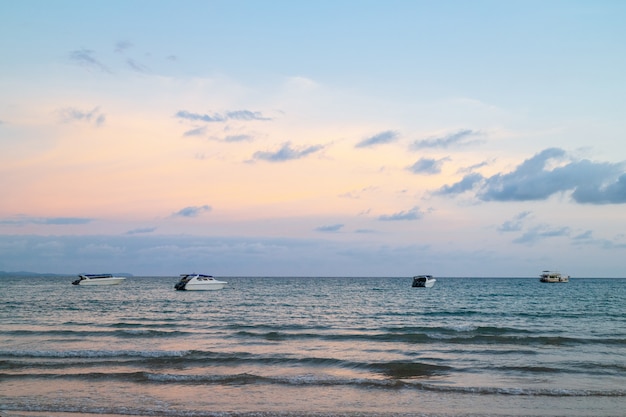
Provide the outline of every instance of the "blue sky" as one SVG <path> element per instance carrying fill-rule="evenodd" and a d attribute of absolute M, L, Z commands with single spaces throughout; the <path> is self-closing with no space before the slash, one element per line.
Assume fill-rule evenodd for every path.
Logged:
<path fill-rule="evenodd" d="M 27 1 L 0 1 L 0 195 L 0 270 L 66 273 L 122 271 L 140 275 L 173 275 L 193 271 L 218 275 L 405 276 L 428 273 L 439 276 L 536 276 L 544 269 L 557 269 L 574 277 L 624 277 L 626 241 L 626 150 L 624 118 L 626 107 L 626 3 L 619 1 L 435 1 L 335 1 L 331 2 L 255 1 Z"/>

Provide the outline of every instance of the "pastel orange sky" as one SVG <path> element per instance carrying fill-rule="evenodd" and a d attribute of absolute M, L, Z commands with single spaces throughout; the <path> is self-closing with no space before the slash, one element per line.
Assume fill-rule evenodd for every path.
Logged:
<path fill-rule="evenodd" d="M 626 248 L 626 144 L 625 140 L 626 4 L 611 1 L 523 2 L 340 2 L 326 3 L 223 1 L 153 2 L 148 9 L 142 1 L 99 3 L 65 1 L 53 2 L 0 2 L 0 170 L 0 270 L 66 273 L 119 271 L 140 275 L 173 275 L 193 271 L 217 275 L 408 276 L 425 273 L 441 276 L 536 276 L 544 269 L 558 269 L 575 277 L 623 277 Z"/>

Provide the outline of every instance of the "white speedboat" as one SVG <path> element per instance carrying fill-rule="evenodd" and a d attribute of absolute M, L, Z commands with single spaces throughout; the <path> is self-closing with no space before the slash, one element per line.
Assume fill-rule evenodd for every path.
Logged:
<path fill-rule="evenodd" d="M 569 281 L 569 276 L 567 275 L 563 275 L 559 272 L 555 271 L 552 271 L 544 270 L 540 276 L 540 280 L 541 282 L 550 283 L 565 283 Z"/>
<path fill-rule="evenodd" d="M 179 282 L 175 284 L 175 290 L 219 290 L 223 288 L 228 282 L 220 281 L 209 275 L 197 274 L 181 274 Z"/>
<path fill-rule="evenodd" d="M 125 280 L 125 277 L 114 276 L 111 274 L 81 274 L 77 276 L 80 277 L 71 283 L 74 285 L 88 286 L 101 285 L 115 285 L 119 284 Z"/>
<path fill-rule="evenodd" d="M 423 287 L 428 288 L 433 287 L 436 281 L 436 279 L 431 275 L 419 275 L 413 277 L 412 287 Z"/>

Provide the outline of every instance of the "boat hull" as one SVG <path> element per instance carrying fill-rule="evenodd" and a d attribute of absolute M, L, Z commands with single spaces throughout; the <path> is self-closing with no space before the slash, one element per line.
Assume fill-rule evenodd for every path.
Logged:
<path fill-rule="evenodd" d="M 212 283 L 208 284 L 202 283 L 195 284 L 193 283 L 189 283 L 185 286 L 184 290 L 191 291 L 214 291 L 223 289 L 226 284 L 225 282 L 223 283 Z"/>
<path fill-rule="evenodd" d="M 413 278 L 412 287 L 425 288 L 429 288 L 433 287 L 436 281 L 436 279 L 431 276 L 417 276 Z"/>
<path fill-rule="evenodd" d="M 546 283 L 566 283 L 570 280 L 566 277 L 562 277 L 560 278 L 541 278 L 540 281 Z"/>
<path fill-rule="evenodd" d="M 540 276 L 540 282 L 549 283 L 565 283 L 569 282 L 569 276 L 567 275 L 562 275 L 561 273 L 554 271 L 543 271 L 543 272 Z"/>
<path fill-rule="evenodd" d="M 87 286 L 104 286 L 117 285 L 122 283 L 126 278 L 124 277 L 114 277 L 112 278 L 88 279 L 77 280 L 73 282 L 74 285 Z"/>
<path fill-rule="evenodd" d="M 228 283 L 224 281 L 220 281 L 209 275 L 199 274 L 181 274 L 181 278 L 177 284 L 173 287 L 177 290 L 188 291 L 212 291 L 221 290 Z"/>

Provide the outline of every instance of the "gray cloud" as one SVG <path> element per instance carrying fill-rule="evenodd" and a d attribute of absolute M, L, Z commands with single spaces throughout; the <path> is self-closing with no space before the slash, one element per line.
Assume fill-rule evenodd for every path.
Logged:
<path fill-rule="evenodd" d="M 398 139 L 398 133 L 394 131 L 385 131 L 373 136 L 365 139 L 355 145 L 355 147 L 360 148 L 370 147 L 381 144 L 386 144 L 394 142 Z"/>
<path fill-rule="evenodd" d="M 396 221 L 413 220 L 417 220 L 422 218 L 424 214 L 417 206 L 407 211 L 403 211 L 389 215 L 383 215 L 379 216 L 379 220 L 384 221 Z"/>
<path fill-rule="evenodd" d="M 186 207 L 172 214 L 172 216 L 179 217 L 196 217 L 205 212 L 208 212 L 212 210 L 212 207 L 208 205 L 201 206 L 192 206 Z"/>
<path fill-rule="evenodd" d="M 552 160 L 563 160 L 567 154 L 562 149 L 551 148 L 545 150 L 525 161 L 513 172 L 506 174 L 498 174 L 488 178 L 478 196 L 482 201 L 517 201 L 540 200 L 545 199 L 556 193 L 574 190 L 573 197 L 576 202 L 600 204 L 611 203 L 626 203 L 626 194 L 621 180 L 608 186 L 603 185 L 615 177 L 623 168 L 623 164 L 596 163 L 586 160 L 571 162 L 561 167 L 547 170 L 545 165 Z"/>
<path fill-rule="evenodd" d="M 277 152 L 270 152 L 258 151 L 254 153 L 253 158 L 258 160 L 262 160 L 270 162 L 282 162 L 302 158 L 319 151 L 325 147 L 321 145 L 315 145 L 299 149 L 292 149 L 290 142 L 285 142 Z"/>
<path fill-rule="evenodd" d="M 467 175 L 460 181 L 451 185 L 445 185 L 438 190 L 434 192 L 434 194 L 441 195 L 453 195 L 460 194 L 473 189 L 476 185 L 481 183 L 484 179 L 482 175 L 478 173 L 472 173 Z"/>
<path fill-rule="evenodd" d="M 572 196 L 578 203 L 605 204 L 619 204 L 626 203 L 626 174 L 622 174 L 616 181 L 603 187 L 598 184 L 583 184 L 577 187 Z"/>
<path fill-rule="evenodd" d="M 422 158 L 406 169 L 415 174 L 425 174 L 429 175 L 441 173 L 441 167 L 445 161 L 449 160 L 449 158 L 443 158 L 438 160 L 434 159 L 426 158 Z"/>
<path fill-rule="evenodd" d="M 331 225 L 321 226 L 315 229 L 316 231 L 321 232 L 337 232 L 343 228 L 345 226 L 342 224 L 335 224 Z"/>
<path fill-rule="evenodd" d="M 444 136 L 415 141 L 410 145 L 410 149 L 417 150 L 427 148 L 447 148 L 456 145 L 467 145 L 479 141 L 467 141 L 468 138 L 479 135 L 481 133 L 469 129 L 465 129 Z"/>
<path fill-rule="evenodd" d="M 89 70 L 94 69 L 102 72 L 111 73 L 108 67 L 106 66 L 94 57 L 95 53 L 93 50 L 82 49 L 71 51 L 69 56 L 70 60 L 76 64 L 86 68 Z"/>
<path fill-rule="evenodd" d="M 180 110 L 175 115 L 175 117 L 182 119 L 194 121 L 198 121 L 210 123 L 215 122 L 224 122 L 229 120 L 248 121 L 267 121 L 273 119 L 266 117 L 264 117 L 261 112 L 254 112 L 247 110 L 229 111 L 224 114 L 214 113 L 214 115 L 194 113 L 184 110 Z"/>
<path fill-rule="evenodd" d="M 512 172 L 505 174 L 499 174 L 486 178 L 477 173 L 469 174 L 458 183 L 451 185 L 447 185 L 436 191 L 435 194 L 448 195 L 458 194 L 478 187 L 477 196 L 481 201 L 525 201 L 544 200 L 557 193 L 572 191 L 572 198 L 576 203 L 599 204 L 617 204 L 626 203 L 626 175 L 624 171 L 625 163 L 600 163 L 587 160 L 573 161 L 549 170 L 548 165 L 554 161 L 566 161 L 567 154 L 564 150 L 556 148 L 549 148 L 524 161 Z"/>
<path fill-rule="evenodd" d="M 83 121 L 88 123 L 92 123 L 97 126 L 103 125 L 107 117 L 102 113 L 100 111 L 99 107 L 96 107 L 90 111 L 84 111 L 71 107 L 67 107 L 69 108 L 64 108 L 58 111 L 59 116 L 64 123 L 67 123 L 77 121 Z"/>

